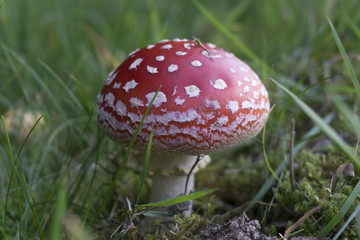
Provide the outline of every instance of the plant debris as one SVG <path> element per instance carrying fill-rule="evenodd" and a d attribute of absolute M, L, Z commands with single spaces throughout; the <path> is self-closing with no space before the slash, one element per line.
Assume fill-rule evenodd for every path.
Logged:
<path fill-rule="evenodd" d="M 274 240 L 278 238 L 274 237 L 269 237 L 264 234 L 260 231 L 260 225 L 258 220 L 252 220 L 244 213 L 242 216 L 233 218 L 228 222 L 222 225 L 218 225 L 212 226 L 201 232 L 200 238 L 204 240 L 213 240 L 232 239 L 237 240 L 235 239 L 242 240 Z"/>

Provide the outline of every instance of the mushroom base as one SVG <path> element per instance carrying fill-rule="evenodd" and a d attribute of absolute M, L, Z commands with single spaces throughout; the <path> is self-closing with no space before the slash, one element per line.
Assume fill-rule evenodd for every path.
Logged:
<path fill-rule="evenodd" d="M 153 181 L 152 190 L 150 196 L 150 202 L 156 202 L 168 199 L 178 197 L 176 196 L 184 195 L 187 177 L 187 175 L 179 176 L 164 176 L 160 171 L 156 171 L 153 176 Z M 180 214 L 184 212 L 185 216 L 190 216 L 192 209 L 192 201 L 186 202 L 167 207 L 166 211 L 172 214 Z M 191 174 L 189 178 L 187 189 L 187 193 L 192 192 L 194 187 L 194 174 Z"/>
<path fill-rule="evenodd" d="M 194 166 L 198 156 L 166 154 L 160 154 L 156 153 L 151 155 L 149 166 L 149 170 L 154 171 L 152 188 L 151 192 L 149 202 L 156 202 L 177 197 L 181 195 L 187 194 L 192 192 L 194 188 L 194 175 L 200 168 L 204 168 L 210 161 L 210 157 L 206 155 L 207 156 L 202 157 L 195 167 Z M 183 203 L 161 208 L 156 210 L 165 211 L 174 215 L 179 214 L 185 214 L 185 216 L 189 217 L 192 211 L 192 201 L 188 201 Z M 161 217 L 162 226 L 161 231 L 166 232 L 174 227 L 174 219 L 171 217 Z M 145 217 L 141 224 L 143 227 L 147 227 L 153 223 L 153 218 L 149 217 Z M 194 167 L 190 176 L 186 187 L 187 178 L 190 172 L 193 167 Z"/>
<path fill-rule="evenodd" d="M 201 168 L 205 167 L 210 161 L 210 156 L 203 156 L 196 166 L 194 166 L 198 156 L 184 155 L 162 154 L 155 154 L 151 156 L 149 164 L 150 170 L 154 171 L 152 190 L 150 196 L 150 202 L 156 202 L 177 197 L 181 195 L 187 194 L 192 192 L 194 188 L 194 174 Z M 192 209 L 192 203 L 191 201 L 183 203 L 168 207 L 166 210 L 174 214 L 185 213 L 186 216 L 190 216 Z M 192 167 L 193 169 L 189 177 L 189 180 L 186 187 L 186 182 Z"/>

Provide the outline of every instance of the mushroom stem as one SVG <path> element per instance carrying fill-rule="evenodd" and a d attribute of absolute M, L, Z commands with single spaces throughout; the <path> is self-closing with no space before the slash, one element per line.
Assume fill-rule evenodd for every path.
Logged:
<path fill-rule="evenodd" d="M 155 171 L 153 177 L 153 183 L 152 190 L 150 196 L 150 202 L 156 202 L 176 197 L 184 194 L 184 191 L 187 177 L 186 175 L 176 176 L 166 176 L 160 173 L 162 171 Z M 178 204 L 175 206 L 167 209 L 170 213 L 177 214 L 183 213 L 187 216 L 190 216 L 192 209 L 192 202 L 187 202 L 183 204 Z M 194 184 L 194 174 L 191 174 L 189 180 L 188 184 L 188 188 L 190 192 L 193 190 Z"/>
<path fill-rule="evenodd" d="M 187 193 L 191 193 L 194 188 L 194 175 L 198 170 L 200 168 L 205 167 L 210 160 L 210 156 L 205 156 L 197 165 L 190 174 L 187 187 L 186 188 L 187 177 L 197 160 L 197 156 L 187 155 L 156 154 L 150 159 L 149 168 L 154 171 L 152 190 L 150 196 L 150 202 L 156 202 L 176 197 L 185 194 L 185 189 L 187 189 Z M 192 202 L 188 202 L 175 205 L 166 209 L 173 214 L 185 213 L 186 217 L 190 215 L 192 210 Z"/>

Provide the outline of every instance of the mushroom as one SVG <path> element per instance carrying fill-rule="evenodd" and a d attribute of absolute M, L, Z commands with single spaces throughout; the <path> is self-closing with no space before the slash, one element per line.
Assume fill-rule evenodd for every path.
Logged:
<path fill-rule="evenodd" d="M 161 41 L 130 53 L 129 57 L 109 75 L 101 92 L 98 96 L 98 104 L 97 115 L 100 126 L 110 138 L 122 144 L 129 144 L 146 110 L 159 87 L 161 87 L 133 145 L 139 149 L 145 149 L 153 127 L 152 154 L 148 167 L 154 171 L 150 202 L 163 200 L 185 194 L 185 185 L 187 177 L 198 156 L 221 151 L 255 136 L 262 128 L 269 111 L 269 104 L 268 93 L 258 76 L 249 66 L 229 52 L 219 48 L 210 43 L 204 44 L 197 41 L 175 39 Z M 188 193 L 193 191 L 194 181 L 193 173 L 208 163 L 210 158 L 205 156 L 191 174 L 188 185 Z M 191 213 L 191 204 L 184 211 L 187 216 Z"/>

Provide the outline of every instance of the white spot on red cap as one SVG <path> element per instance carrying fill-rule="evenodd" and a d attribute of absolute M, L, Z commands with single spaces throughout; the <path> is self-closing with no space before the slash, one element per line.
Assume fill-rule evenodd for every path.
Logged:
<path fill-rule="evenodd" d="M 197 86 L 193 85 L 190 85 L 185 87 L 184 86 L 186 94 L 190 97 L 198 97 L 200 92 L 200 90 Z"/>
<path fill-rule="evenodd" d="M 173 92 L 172 96 L 174 96 L 177 92 L 177 86 L 175 86 Z"/>
<path fill-rule="evenodd" d="M 233 57 L 234 55 L 234 54 L 226 52 L 225 55 L 225 56 L 229 57 Z"/>
<path fill-rule="evenodd" d="M 125 92 L 129 92 L 128 91 L 135 88 L 138 84 L 134 79 L 126 83 L 124 87 L 123 88 Z"/>
<path fill-rule="evenodd" d="M 260 91 L 260 94 L 267 98 L 268 98 L 268 94 L 264 86 L 262 86 L 259 91 Z"/>
<path fill-rule="evenodd" d="M 114 97 L 113 93 L 110 92 L 105 95 L 105 100 L 108 106 L 112 108 L 113 108 L 114 101 L 115 99 L 115 95 Z"/>
<path fill-rule="evenodd" d="M 254 86 L 255 86 L 259 83 L 255 80 L 253 78 L 251 81 L 251 85 Z"/>
<path fill-rule="evenodd" d="M 168 72 L 173 72 L 178 70 L 178 66 L 174 64 L 171 64 L 168 68 Z"/>
<path fill-rule="evenodd" d="M 227 116 L 223 116 L 219 118 L 215 123 L 211 125 L 211 129 L 214 130 L 224 125 L 228 122 L 228 118 Z"/>
<path fill-rule="evenodd" d="M 117 102 L 115 108 L 118 115 L 121 116 L 126 116 L 127 110 L 126 105 L 122 102 L 120 100 L 118 101 Z"/>
<path fill-rule="evenodd" d="M 253 94 L 254 98 L 257 99 L 259 98 L 259 92 L 258 91 L 254 91 Z"/>
<path fill-rule="evenodd" d="M 250 91 L 250 90 L 249 86 L 246 85 L 243 90 L 244 92 L 245 93 Z"/>
<path fill-rule="evenodd" d="M 241 66 L 240 65 L 239 70 L 240 70 L 244 72 L 248 72 L 248 71 L 245 67 Z"/>
<path fill-rule="evenodd" d="M 182 105 L 185 101 L 185 99 L 182 99 L 178 96 L 177 96 L 174 101 L 176 101 L 174 102 L 178 105 Z"/>
<path fill-rule="evenodd" d="M 185 48 L 189 50 L 191 49 L 191 44 L 189 43 L 184 43 L 183 47 L 184 45 L 184 49 Z"/>
<path fill-rule="evenodd" d="M 158 71 L 156 67 L 152 67 L 148 65 L 147 66 L 147 71 L 152 74 L 158 73 Z"/>
<path fill-rule="evenodd" d="M 151 44 L 147 46 L 146 49 L 151 49 L 156 45 Z"/>
<path fill-rule="evenodd" d="M 129 70 L 136 69 L 140 64 L 143 60 L 142 58 L 138 58 L 130 65 Z"/>
<path fill-rule="evenodd" d="M 187 53 L 187 52 L 178 51 L 177 50 L 176 55 L 181 56 L 188 54 Z"/>
<path fill-rule="evenodd" d="M 201 61 L 195 60 L 191 62 L 191 65 L 194 67 L 199 67 L 203 64 L 200 62 Z"/>
<path fill-rule="evenodd" d="M 227 106 L 226 104 L 226 109 L 231 109 L 229 110 L 233 113 L 232 114 L 236 113 L 239 109 L 239 103 L 236 101 L 228 101 Z"/>
<path fill-rule="evenodd" d="M 238 80 L 237 83 L 239 87 L 242 85 L 242 81 Z"/>
<path fill-rule="evenodd" d="M 163 49 L 171 49 L 172 47 L 172 45 L 171 44 L 168 44 L 164 45 L 160 48 Z"/>
<path fill-rule="evenodd" d="M 98 94 L 97 96 L 97 100 L 98 104 L 101 104 L 103 101 L 103 94 Z"/>
<path fill-rule="evenodd" d="M 155 60 L 156 58 L 156 61 L 162 61 L 166 58 L 164 56 L 160 55 L 161 56 L 156 56 Z"/>
<path fill-rule="evenodd" d="M 174 39 L 173 40 L 173 41 L 178 42 L 188 41 L 188 39 L 184 38 L 185 39 L 176 38 Z"/>
<path fill-rule="evenodd" d="M 247 126 L 249 122 L 252 122 L 256 120 L 258 118 L 254 115 L 250 114 L 251 115 L 245 115 L 244 121 L 241 122 L 241 126 L 246 128 L 246 129 L 249 127 Z"/>
<path fill-rule="evenodd" d="M 215 117 L 213 112 L 208 113 L 206 115 L 206 119 L 209 120 L 213 119 Z"/>
<path fill-rule="evenodd" d="M 218 54 L 217 55 L 211 54 L 209 54 L 209 52 L 205 50 L 204 50 L 200 53 L 203 55 L 209 58 L 221 58 L 222 56 Z"/>
<path fill-rule="evenodd" d="M 151 114 L 147 115 L 147 117 L 145 121 L 152 123 L 160 123 L 166 125 L 168 125 L 170 121 L 179 122 L 190 122 L 196 120 L 198 121 L 196 122 L 201 122 L 201 117 L 197 112 L 197 111 L 192 108 L 182 111 L 169 111 L 162 115 L 158 115 Z M 139 120 L 140 122 L 141 116 L 141 115 L 140 115 Z M 175 125 L 171 125 L 172 128 Z"/>
<path fill-rule="evenodd" d="M 211 43 L 207 43 L 207 46 L 211 48 L 216 48 L 216 45 Z"/>
<path fill-rule="evenodd" d="M 166 96 L 163 92 L 159 91 L 155 99 L 154 98 L 153 106 L 158 107 L 163 103 L 168 101 L 167 100 Z M 155 94 L 155 92 L 152 92 L 145 95 L 145 96 L 148 102 L 147 105 L 148 106 L 153 98 Z"/>
<path fill-rule="evenodd" d="M 266 104 L 264 101 L 264 99 L 262 99 L 260 103 L 255 103 L 255 100 L 253 99 L 249 100 L 251 101 L 247 101 L 247 100 L 242 102 L 241 104 L 242 109 L 246 109 L 250 108 L 255 109 L 269 109 L 269 105 L 268 101 Z"/>
<path fill-rule="evenodd" d="M 220 105 L 219 101 L 215 100 L 211 100 L 206 98 L 205 106 L 208 107 L 213 107 L 215 111 L 216 110 L 221 108 Z"/>
<path fill-rule="evenodd" d="M 236 73 L 236 70 L 234 68 L 230 68 L 230 70 L 232 73 Z"/>
<path fill-rule="evenodd" d="M 222 90 L 226 88 L 227 86 L 227 85 L 223 79 L 218 79 L 213 83 L 211 80 L 210 83 L 215 89 Z"/>
<path fill-rule="evenodd" d="M 129 53 L 129 56 L 132 56 L 133 55 L 141 49 L 137 49 Z"/>
<path fill-rule="evenodd" d="M 131 105 L 131 107 L 143 107 L 144 105 L 143 101 L 136 97 L 134 97 L 129 100 L 129 101 Z"/>
<path fill-rule="evenodd" d="M 108 74 L 108 77 L 105 83 L 105 85 L 107 85 L 111 84 L 111 83 L 115 78 L 117 74 L 115 74 L 115 70 L 114 70 Z"/>
<path fill-rule="evenodd" d="M 243 80 L 247 82 L 251 81 L 250 80 L 248 77 L 244 77 Z"/>
<path fill-rule="evenodd" d="M 113 88 L 113 89 L 117 89 L 120 88 L 121 84 L 122 83 L 114 83 Z"/>

